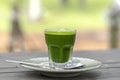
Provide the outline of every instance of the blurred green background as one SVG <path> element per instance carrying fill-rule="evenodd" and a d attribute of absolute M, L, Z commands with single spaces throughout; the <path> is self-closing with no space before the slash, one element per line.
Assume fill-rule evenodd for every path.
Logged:
<path fill-rule="evenodd" d="M 42 19 L 40 21 L 36 22 L 32 22 L 27 19 L 27 13 L 28 1 L 30 0 L 20 0 L 19 4 L 21 11 L 21 23 L 22 27 L 25 32 L 40 32 L 44 30 L 45 28 L 62 27 L 76 28 L 80 30 L 103 30 L 107 28 L 106 19 L 104 18 L 105 12 L 111 3 L 113 1 L 109 0 L 86 0 L 86 5 L 83 9 L 80 5 L 80 0 L 68 0 L 68 5 L 64 7 L 62 6 L 61 5 L 59 1 L 61 0 L 42 0 L 43 10 L 44 14 Z M 0 0 L 0 32 L 9 32 L 11 27 L 11 11 L 12 5 L 15 0 Z"/>

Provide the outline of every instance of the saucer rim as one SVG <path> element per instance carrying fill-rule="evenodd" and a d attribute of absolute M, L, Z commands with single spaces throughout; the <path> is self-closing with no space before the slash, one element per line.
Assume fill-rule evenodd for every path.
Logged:
<path fill-rule="evenodd" d="M 54 73 L 52 72 L 59 73 L 67 73 L 71 72 L 69 73 L 76 72 L 81 72 L 91 70 L 96 69 L 102 66 L 102 62 L 99 61 L 94 59 L 86 58 L 79 57 L 75 57 L 73 58 L 85 59 L 89 59 L 97 62 L 97 66 L 88 67 L 84 68 L 73 69 L 65 70 L 66 69 L 60 70 L 50 69 L 39 67 L 31 66 L 23 64 L 21 64 L 21 66 L 26 68 L 39 71 L 44 72 L 50 72 Z M 38 57 L 40 58 L 44 58 L 45 59 L 46 58 L 47 60 L 47 57 Z M 32 58 L 30 59 L 25 59 L 28 60 L 35 59 L 37 58 Z M 24 61 L 25 61 L 25 60 L 24 59 Z"/>

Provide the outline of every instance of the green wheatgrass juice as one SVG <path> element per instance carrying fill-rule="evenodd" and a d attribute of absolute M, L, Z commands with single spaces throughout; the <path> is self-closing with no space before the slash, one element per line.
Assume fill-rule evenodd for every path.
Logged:
<path fill-rule="evenodd" d="M 49 56 L 52 61 L 56 63 L 64 63 L 69 61 L 70 59 L 74 44 L 75 40 L 76 32 L 76 30 L 66 29 L 49 29 L 51 30 L 47 29 L 49 30 L 45 30 L 45 37 L 48 48 Z"/>

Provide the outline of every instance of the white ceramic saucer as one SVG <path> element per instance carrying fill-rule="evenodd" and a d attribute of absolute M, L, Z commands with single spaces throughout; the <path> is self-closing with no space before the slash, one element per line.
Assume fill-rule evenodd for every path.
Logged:
<path fill-rule="evenodd" d="M 34 66 L 26 65 L 21 64 L 23 67 L 39 71 L 42 72 L 40 73 L 47 76 L 56 77 L 71 77 L 76 76 L 82 73 L 82 72 L 98 68 L 102 65 L 102 63 L 96 60 L 92 59 L 84 58 L 74 57 L 72 58 L 73 62 L 79 62 L 83 64 L 85 66 L 81 68 L 71 69 L 53 69 L 49 68 L 48 58 L 46 57 L 41 57 L 39 58 L 34 58 L 26 60 L 23 61 L 25 62 L 34 63 L 35 64 L 39 64 L 39 68 L 38 66 Z"/>

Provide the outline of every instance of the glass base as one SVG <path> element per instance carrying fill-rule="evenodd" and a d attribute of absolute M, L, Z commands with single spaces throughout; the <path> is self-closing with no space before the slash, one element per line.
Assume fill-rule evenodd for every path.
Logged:
<path fill-rule="evenodd" d="M 65 63 L 59 63 L 49 62 L 49 68 L 59 70 L 63 70 L 70 69 L 83 68 L 84 66 L 84 64 L 80 63 L 80 61 L 76 59 L 72 60 L 74 61 L 70 61 Z"/>
<path fill-rule="evenodd" d="M 68 63 L 69 62 L 63 63 L 58 63 L 50 62 L 49 65 L 51 69 L 64 69 Z"/>

